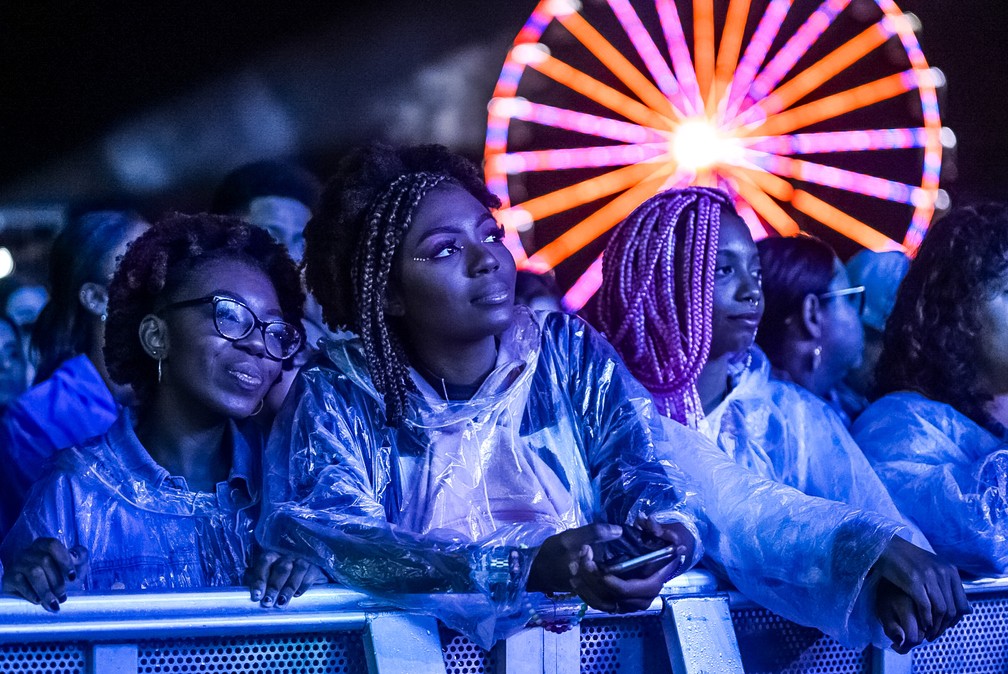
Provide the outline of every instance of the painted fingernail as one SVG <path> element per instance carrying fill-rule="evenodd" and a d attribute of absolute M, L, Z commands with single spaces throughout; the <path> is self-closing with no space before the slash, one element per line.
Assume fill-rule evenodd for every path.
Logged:
<path fill-rule="evenodd" d="M 275 598 L 269 595 L 266 595 L 262 600 L 262 604 L 265 606 L 272 606 Z"/>
<path fill-rule="evenodd" d="M 61 603 L 67 601 L 67 596 L 65 592 L 58 597 L 58 602 Z"/>
<path fill-rule="evenodd" d="M 77 577 L 77 573 L 74 569 L 70 569 L 67 573 L 67 578 L 71 581 L 75 581 Z"/>
<path fill-rule="evenodd" d="M 59 610 L 59 602 L 55 599 L 54 599 L 50 601 L 48 605 L 51 610 L 55 612 Z"/>
<path fill-rule="evenodd" d="M 286 604 L 288 600 L 286 596 L 284 595 L 280 595 L 277 600 L 277 602 L 276 602 L 278 606 L 282 606 Z"/>
<path fill-rule="evenodd" d="M 78 556 L 78 552 L 74 549 L 70 549 L 68 552 L 70 557 L 75 560 L 77 560 L 79 555 Z"/>
<path fill-rule="evenodd" d="M 252 601 L 259 601 L 262 597 L 262 591 L 257 589 L 253 589 L 255 590 L 252 590 L 251 595 Z"/>

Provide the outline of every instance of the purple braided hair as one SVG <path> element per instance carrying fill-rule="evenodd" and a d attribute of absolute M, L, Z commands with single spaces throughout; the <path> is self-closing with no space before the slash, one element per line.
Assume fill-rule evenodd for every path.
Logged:
<path fill-rule="evenodd" d="M 692 427 L 704 416 L 696 387 L 696 381 L 707 360 L 711 343 L 714 276 L 721 213 L 723 209 L 733 210 L 730 198 L 721 190 L 699 187 L 662 192 L 644 202 L 614 230 L 605 251 L 599 309 L 600 328 L 618 351 L 635 377 L 651 392 L 661 413 Z"/>

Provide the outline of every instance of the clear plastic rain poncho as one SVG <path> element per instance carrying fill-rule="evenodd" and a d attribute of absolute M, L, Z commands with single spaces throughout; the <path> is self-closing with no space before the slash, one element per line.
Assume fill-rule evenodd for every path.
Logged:
<path fill-rule="evenodd" d="M 0 553 L 8 570 L 17 554 L 39 537 L 54 537 L 70 548 L 80 544 L 90 551 L 90 572 L 81 580 L 85 590 L 169 588 L 173 589 L 240 585 L 251 553 L 261 471 L 260 463 L 262 446 L 258 431 L 251 426 L 245 430 L 229 422 L 224 439 L 233 447 L 230 479 L 217 485 L 216 493 L 190 492 L 182 478 L 172 476 L 151 458 L 135 435 L 129 412 L 124 412 L 106 434 L 56 455 L 50 472 L 34 485 L 19 519 L 3 543 Z"/>
<path fill-rule="evenodd" d="M 552 313 L 541 327 L 525 308 L 516 308 L 514 324 L 500 336 L 497 365 L 470 401 L 447 401 L 414 371 L 412 376 L 420 392 L 411 394 L 405 421 L 399 429 L 386 427 L 382 399 L 371 383 L 360 343 L 356 338 L 330 340 L 317 364 L 303 369 L 276 422 L 267 451 L 265 512 L 257 533 L 263 546 L 311 559 L 345 585 L 378 595 L 409 610 L 433 615 L 485 647 L 523 627 L 529 618 L 525 587 L 532 560 L 543 541 L 557 532 L 592 522 L 633 523 L 638 515 L 653 515 L 661 522 L 682 522 L 696 535 L 694 521 L 682 511 L 692 497 L 674 477 L 675 467 L 656 460 L 655 443 L 663 438 L 661 422 L 647 392 L 632 378 L 609 344 L 578 318 Z"/>
<path fill-rule="evenodd" d="M 867 574 L 894 534 L 930 551 L 924 536 L 903 517 L 877 475 L 836 414 L 823 401 L 798 386 L 770 378 L 769 361 L 757 347 L 752 347 L 747 358 L 733 370 L 731 391 L 710 415 L 699 421 L 699 430 L 745 471 L 738 471 L 700 450 L 690 457 L 674 451 L 672 458 L 699 486 L 710 530 L 704 544 L 713 563 L 748 597 L 798 623 L 813 625 L 853 648 L 872 641 L 881 646 L 889 645 L 874 614 L 874 578 Z"/>
<path fill-rule="evenodd" d="M 949 405 L 931 400 L 917 393 L 901 392 L 884 396 L 871 405 L 854 424 L 853 434 L 903 512 L 919 526 L 940 556 L 967 572 L 979 575 L 999 575 L 1008 573 L 1008 444 Z"/>

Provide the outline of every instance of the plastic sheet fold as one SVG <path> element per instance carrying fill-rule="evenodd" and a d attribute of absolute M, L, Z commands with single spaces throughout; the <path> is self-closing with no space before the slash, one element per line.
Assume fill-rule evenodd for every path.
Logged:
<path fill-rule="evenodd" d="M 687 507 L 694 496 L 674 466 L 656 454 L 655 443 L 663 441 L 663 427 L 647 392 L 631 377 L 608 343 L 578 318 L 552 313 L 540 325 L 525 308 L 516 308 L 514 324 L 500 336 L 497 365 L 470 401 L 448 401 L 413 371 L 418 391 L 411 395 L 404 424 L 397 429 L 386 426 L 382 401 L 370 380 L 359 340 L 351 337 L 329 340 L 316 363 L 303 369 L 275 425 L 267 450 L 265 513 L 256 533 L 264 546 L 311 559 L 344 585 L 379 595 L 404 608 L 433 615 L 486 647 L 525 625 L 529 617 L 526 584 L 531 563 L 543 541 L 555 533 L 592 522 L 632 524 L 640 514 L 682 523 L 699 536 Z"/>

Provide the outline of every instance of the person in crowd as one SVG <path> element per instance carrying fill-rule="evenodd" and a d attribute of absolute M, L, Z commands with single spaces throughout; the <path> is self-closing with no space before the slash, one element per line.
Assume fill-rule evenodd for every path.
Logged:
<path fill-rule="evenodd" d="M 281 361 L 297 351 L 303 337 L 300 325 L 303 297 L 298 270 L 284 249 L 263 230 L 231 217 L 175 214 L 153 226 L 129 247 L 109 288 L 105 363 L 114 382 L 132 387 L 137 401 L 135 411 L 125 408 L 108 432 L 58 453 L 51 471 L 34 486 L 21 514 L 0 550 L 4 566 L 3 588 L 55 612 L 66 598 L 67 581 L 75 581 L 87 590 L 205 587 L 241 585 L 252 551 L 254 519 L 260 497 L 262 432 L 247 420 L 261 409 L 266 393 L 280 373 Z M 293 593 L 321 577 L 305 565 L 295 567 L 273 555 L 261 555 L 250 568 L 251 583 L 261 585 L 275 599 L 289 581 Z"/>
<path fill-rule="evenodd" d="M 931 227 L 898 292 L 893 311 L 887 323 L 877 373 L 878 391 L 884 395 L 871 405 L 854 424 L 853 433 L 902 510 L 923 530 L 936 551 L 968 573 L 982 575 L 1008 573 L 1008 347 L 1008 204 L 982 204 L 955 209 Z"/>
<path fill-rule="evenodd" d="M 838 390 L 848 372 L 860 364 L 864 345 L 864 336 L 860 319 L 865 299 L 865 287 L 850 284 L 845 268 L 828 244 L 810 235 L 803 234 L 793 237 L 768 237 L 757 243 L 762 271 L 762 290 L 764 309 L 755 341 L 768 358 L 775 378 L 793 382 L 825 400 L 847 425 L 865 407 L 866 401 L 853 401 Z"/>
<path fill-rule="evenodd" d="M 16 322 L 8 316 L 0 314 L 0 411 L 4 410 L 10 402 L 22 393 L 27 388 L 26 367 L 26 358 L 22 346 L 20 331 Z"/>
<path fill-rule="evenodd" d="M 39 315 L 48 301 L 48 293 L 42 285 L 21 285 L 12 291 L 8 297 L 5 306 L 6 315 L 11 318 L 17 326 L 21 336 L 23 352 L 26 356 L 26 367 L 27 381 L 32 382 L 35 377 L 35 363 L 31 356 L 30 338 Z"/>
<path fill-rule="evenodd" d="M 671 420 L 698 429 L 715 443 L 726 458 L 717 459 L 703 446 L 686 451 L 670 445 L 671 458 L 696 480 L 710 527 L 705 544 L 713 564 L 750 597 L 793 620 L 817 627 L 852 646 L 884 642 L 875 627 L 880 626 L 896 648 L 905 651 L 925 638 L 935 638 L 969 609 L 956 570 L 910 542 L 927 543 L 904 519 L 838 418 L 823 401 L 798 386 L 770 378 L 767 360 L 753 342 L 763 309 L 760 256 L 744 221 L 736 214 L 727 194 L 706 187 L 664 191 L 644 203 L 614 230 L 605 253 L 599 303 L 599 324 L 636 377 L 652 392 L 657 406 Z M 728 467 L 731 459 L 746 470 Z"/>
<path fill-rule="evenodd" d="M 49 300 L 38 317 L 32 336 L 32 347 L 38 359 L 34 386 L 10 403 L 0 420 L 0 457 L 6 468 L 0 475 L 0 486 L 6 519 L 0 526 L 9 529 L 29 488 L 42 474 L 44 466 L 56 451 L 107 431 L 119 414 L 120 405 L 129 401 L 129 391 L 113 382 L 108 373 L 102 349 L 107 315 L 108 289 L 117 261 L 129 243 L 147 228 L 147 223 L 134 213 L 115 211 L 97 211 L 84 214 L 70 221 L 54 240 L 49 263 Z"/>
<path fill-rule="evenodd" d="M 549 273 L 537 273 L 526 270 L 518 270 L 516 274 L 515 293 L 515 303 L 521 305 L 529 307 L 534 312 L 548 312 L 563 311 L 561 302 L 562 294 L 553 275 Z"/>
<path fill-rule="evenodd" d="M 490 209 L 500 206 L 471 163 L 439 146 L 394 149 L 376 144 L 349 154 L 325 190 L 320 208 L 306 228 L 305 275 L 331 327 L 347 326 L 354 332 L 326 343 L 317 361 L 303 368 L 276 422 L 267 450 L 266 500 L 257 534 L 265 548 L 309 559 L 340 582 L 416 611 L 432 614 L 485 647 L 527 624 L 543 624 L 531 592 L 575 593 L 589 605 L 613 613 L 649 607 L 666 580 L 690 567 L 700 552 L 695 522 L 682 511 L 689 492 L 664 469 L 654 451 L 664 432 L 645 391 L 629 375 L 609 345 L 578 318 L 553 312 L 540 325 L 528 309 L 514 305 L 515 264 Z M 670 546 L 672 557 L 623 578 L 603 565 L 622 548 L 630 556 Z"/>
<path fill-rule="evenodd" d="M 278 241 L 285 245 L 295 261 L 300 262 L 304 252 L 304 228 L 317 204 L 321 186 L 313 174 L 296 164 L 287 161 L 270 159 L 245 164 L 233 170 L 222 180 L 213 197 L 212 210 L 217 213 L 236 216 L 265 229 Z M 270 417 L 278 410 L 288 392 L 298 370 L 308 359 L 321 338 L 328 336 L 320 306 L 310 294 L 306 297 L 304 323 L 307 348 L 285 363 L 284 375 L 267 396 L 265 417 Z"/>
<path fill-rule="evenodd" d="M 846 265 L 847 273 L 852 286 L 865 286 L 864 309 L 860 316 L 864 332 L 864 350 L 861 364 L 850 371 L 845 379 L 848 396 L 844 396 L 844 387 L 838 388 L 842 398 L 855 401 L 860 400 L 860 413 L 875 396 L 875 371 L 882 349 L 883 336 L 886 322 L 893 309 L 898 288 L 909 268 L 910 261 L 905 253 L 898 251 L 877 252 L 869 250 L 862 250 L 850 258 Z"/>

